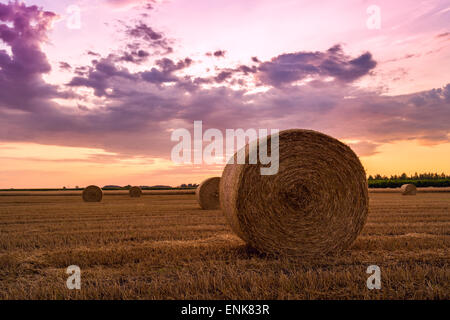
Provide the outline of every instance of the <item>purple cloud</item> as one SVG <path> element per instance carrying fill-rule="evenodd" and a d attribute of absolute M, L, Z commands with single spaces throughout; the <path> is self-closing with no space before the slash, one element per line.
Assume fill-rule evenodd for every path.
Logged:
<path fill-rule="evenodd" d="M 160 69 L 153 68 L 149 71 L 143 72 L 141 74 L 142 79 L 148 82 L 158 84 L 170 82 L 176 82 L 180 80 L 173 73 L 176 71 L 181 70 L 190 66 L 193 62 L 191 58 L 186 58 L 175 63 L 171 59 L 165 58 L 159 60 L 157 60 L 156 64 Z"/>
<path fill-rule="evenodd" d="M 59 67 L 61 70 L 70 71 L 71 71 L 72 68 L 70 64 L 66 62 L 61 62 L 59 63 Z"/>
<path fill-rule="evenodd" d="M 356 58 L 352 58 L 344 54 L 341 45 L 336 45 L 324 52 L 299 52 L 279 55 L 271 60 L 260 64 L 259 69 L 258 78 L 262 83 L 276 86 L 280 86 L 304 79 L 309 76 L 316 77 L 332 77 L 338 81 L 345 83 L 352 82 L 369 73 L 377 65 L 373 59 L 371 54 L 367 52 Z"/>
<path fill-rule="evenodd" d="M 164 50 L 164 54 L 172 53 L 173 49 L 170 45 L 170 40 L 161 32 L 155 31 L 153 28 L 142 21 L 139 21 L 136 25 L 130 26 L 125 26 L 126 29 L 125 32 L 127 36 L 140 42 L 135 43 L 130 46 L 145 45 L 152 48 L 159 48 Z"/>
<path fill-rule="evenodd" d="M 127 62 L 135 63 L 136 64 L 140 64 L 147 61 L 150 55 L 149 51 L 144 50 L 140 49 L 138 50 L 133 50 L 129 52 L 125 52 L 117 59 L 119 60 Z"/>
<path fill-rule="evenodd" d="M 58 95 L 57 88 L 44 82 L 41 75 L 51 71 L 51 67 L 45 55 L 40 48 L 40 43 L 46 40 L 47 31 L 52 21 L 56 16 L 54 13 L 43 11 L 36 6 L 27 6 L 22 3 L 15 2 L 7 4 L 0 4 L 0 21 L 5 22 L 0 24 L 0 38 L 4 43 L 10 47 L 11 54 L 4 50 L 0 50 L 0 106 L 7 109 L 27 110 L 31 110 L 35 108 L 48 108 L 45 102 L 45 100 Z"/>
<path fill-rule="evenodd" d="M 132 80 L 136 76 L 130 73 L 127 69 L 122 67 L 118 67 L 115 63 L 116 58 L 113 54 L 108 57 L 100 60 L 93 60 L 93 66 L 87 68 L 86 76 L 82 76 L 84 75 L 74 77 L 67 85 L 70 87 L 78 87 L 82 86 L 86 87 L 93 88 L 96 96 L 106 96 L 106 89 L 110 88 L 109 82 L 115 77 Z"/>
<path fill-rule="evenodd" d="M 102 56 L 98 53 L 94 52 L 90 50 L 86 52 L 88 53 L 86 54 L 93 56 L 99 57 Z"/>
<path fill-rule="evenodd" d="M 226 51 L 224 50 L 217 50 L 213 52 L 208 52 L 207 51 L 206 56 L 211 56 L 209 57 L 213 56 L 217 58 L 224 58 L 226 53 Z"/>

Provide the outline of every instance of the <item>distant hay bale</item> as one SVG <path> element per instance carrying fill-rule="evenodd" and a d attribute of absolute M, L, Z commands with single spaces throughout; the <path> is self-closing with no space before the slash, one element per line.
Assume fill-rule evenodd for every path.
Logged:
<path fill-rule="evenodd" d="M 222 175 L 220 186 L 221 207 L 233 231 L 248 244 L 261 252 L 294 256 L 318 256 L 338 252 L 350 246 L 364 226 L 368 212 L 368 189 L 365 171 L 358 158 L 349 147 L 337 140 L 321 133 L 309 130 L 294 129 L 279 132 L 279 171 L 273 175 L 261 175 L 260 168 L 269 166 L 260 164 L 249 164 L 249 151 L 255 147 L 254 143 L 246 146 L 245 164 L 227 164 Z M 268 140 L 267 145 L 269 150 L 272 136 Z"/>
<path fill-rule="evenodd" d="M 402 196 L 403 195 L 416 195 L 417 188 L 416 187 L 414 184 L 403 184 L 401 187 Z"/>
<path fill-rule="evenodd" d="M 141 188 L 137 186 L 134 186 L 130 188 L 129 193 L 130 197 L 134 198 L 138 198 L 142 196 L 142 192 Z"/>
<path fill-rule="evenodd" d="M 204 181 L 197 187 L 196 192 L 196 197 L 199 204 L 202 209 L 207 210 L 215 210 L 220 208 L 219 191 L 220 177 L 214 177 L 208 179 Z"/>
<path fill-rule="evenodd" d="M 93 185 L 87 187 L 83 190 L 82 197 L 85 202 L 101 202 L 101 201 L 103 197 L 103 193 L 102 189 L 97 186 Z"/>

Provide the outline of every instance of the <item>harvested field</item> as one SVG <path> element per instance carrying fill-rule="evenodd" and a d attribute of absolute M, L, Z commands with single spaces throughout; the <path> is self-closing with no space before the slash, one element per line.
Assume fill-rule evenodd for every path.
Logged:
<path fill-rule="evenodd" d="M 417 188 L 417 193 L 440 193 L 444 192 L 445 193 L 450 192 L 450 187 L 425 187 L 421 188 Z M 402 193 L 401 188 L 369 188 L 369 193 Z"/>
<path fill-rule="evenodd" d="M 43 193 L 0 197 L 0 299 L 351 299 L 450 299 L 450 193 L 423 193 L 419 191 L 415 197 L 403 197 L 397 193 L 370 193 L 370 204 L 368 220 L 361 234 L 349 249 L 339 256 L 307 261 L 271 257 L 262 255 L 249 248 L 233 234 L 220 210 L 201 210 L 193 194 L 145 194 L 142 198 L 131 199 L 126 192 L 113 196 L 106 191 L 102 203 L 84 203 L 80 197 L 64 195 L 56 196 Z M 78 265 L 81 269 L 81 290 L 67 290 L 65 269 L 71 265 Z M 381 269 L 382 290 L 368 290 L 366 285 L 368 265 L 378 265 Z"/>

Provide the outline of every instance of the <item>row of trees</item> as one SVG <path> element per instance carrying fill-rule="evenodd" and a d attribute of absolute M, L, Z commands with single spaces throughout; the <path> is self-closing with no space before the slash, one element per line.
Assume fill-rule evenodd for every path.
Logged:
<path fill-rule="evenodd" d="M 440 174 L 436 173 L 419 173 L 416 172 L 412 175 L 407 175 L 405 172 L 400 175 L 391 175 L 389 176 L 377 174 L 373 176 L 369 174 L 368 181 L 369 188 L 384 188 L 389 187 L 394 188 L 399 187 L 403 184 L 408 183 L 414 184 L 418 187 L 425 187 L 429 186 L 438 187 L 446 187 L 450 186 L 450 175 L 443 173 Z M 199 185 L 195 183 L 189 183 L 187 184 L 182 184 L 176 188 L 195 188 Z M 170 186 L 156 185 L 158 186 L 147 187 L 143 187 L 143 189 L 170 189 Z M 127 189 L 131 188 L 131 185 L 122 187 L 110 186 L 105 186 L 106 189 L 113 188 Z M 74 189 L 80 189 L 77 185 Z M 66 190 L 66 187 L 62 188 Z"/>
<path fill-rule="evenodd" d="M 398 188 L 405 184 L 413 184 L 417 187 L 450 187 L 450 179 L 433 179 L 413 180 L 410 179 L 406 180 L 368 180 L 368 188 Z"/>
<path fill-rule="evenodd" d="M 369 188 L 397 188 L 404 184 L 413 184 L 417 187 L 450 187 L 450 175 L 446 175 L 445 173 L 437 174 L 439 173 L 424 173 L 418 174 L 417 172 L 413 175 L 408 175 L 404 173 L 400 175 L 383 176 L 377 173 L 375 176 L 370 175 L 368 178 L 368 184 Z"/>
<path fill-rule="evenodd" d="M 187 184 L 182 184 L 178 187 L 181 188 L 194 188 L 198 187 L 198 184 L 194 184 L 191 183 Z"/>
<path fill-rule="evenodd" d="M 376 180 L 430 180 L 443 180 L 450 179 L 450 175 L 446 175 L 445 173 L 437 174 L 439 173 L 424 173 L 418 174 L 417 172 L 413 175 L 408 176 L 405 172 L 400 175 L 392 175 L 389 177 L 384 175 L 384 176 L 377 174 L 375 176 L 369 175 L 368 179 L 369 181 Z"/>

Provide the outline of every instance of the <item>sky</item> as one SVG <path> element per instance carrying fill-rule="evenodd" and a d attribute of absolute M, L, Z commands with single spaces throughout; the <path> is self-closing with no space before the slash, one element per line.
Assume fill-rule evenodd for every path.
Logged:
<path fill-rule="evenodd" d="M 171 0 L 146 1 L 120 0 L 27 1 L 0 1 L 0 188 L 32 188 L 97 185 L 178 185 L 184 183 L 200 183 L 204 178 L 220 175 L 223 165 L 176 164 L 171 159 L 171 150 L 176 143 L 170 140 L 173 130 L 180 128 L 192 129 L 194 121 L 202 121 L 204 129 L 278 129 L 301 128 L 317 130 L 337 138 L 350 145 L 360 158 L 368 174 L 395 174 L 421 172 L 450 172 L 450 4 L 446 1 L 367 1 Z"/>

